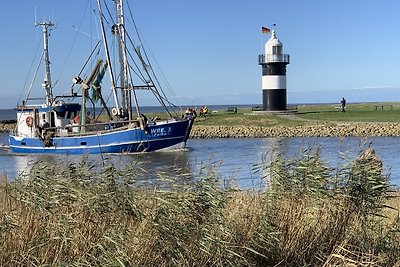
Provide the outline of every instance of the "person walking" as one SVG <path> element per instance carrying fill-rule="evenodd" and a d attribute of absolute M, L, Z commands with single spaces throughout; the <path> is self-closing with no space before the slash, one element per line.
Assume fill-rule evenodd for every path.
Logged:
<path fill-rule="evenodd" d="M 342 112 L 345 112 L 346 106 L 346 101 L 344 97 L 343 97 L 341 101 Z"/>

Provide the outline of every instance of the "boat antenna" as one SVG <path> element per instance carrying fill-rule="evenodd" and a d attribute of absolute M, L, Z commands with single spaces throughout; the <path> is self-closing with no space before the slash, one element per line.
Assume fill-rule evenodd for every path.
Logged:
<path fill-rule="evenodd" d="M 51 27 L 54 27 L 55 25 L 53 22 L 49 21 L 44 21 L 42 22 L 37 22 L 36 21 L 35 26 L 42 26 L 43 31 L 44 45 L 43 55 L 43 59 L 45 66 L 45 77 L 42 86 L 46 91 L 46 103 L 49 107 L 51 105 L 53 96 L 52 91 L 51 77 L 50 66 L 49 54 L 48 43 L 48 39 L 50 35 L 49 31 Z"/>

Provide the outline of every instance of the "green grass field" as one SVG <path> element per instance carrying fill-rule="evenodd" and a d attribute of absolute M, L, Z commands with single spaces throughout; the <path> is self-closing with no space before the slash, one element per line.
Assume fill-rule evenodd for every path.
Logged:
<path fill-rule="evenodd" d="M 315 120 L 322 121 L 344 121 L 367 122 L 400 122 L 400 103 L 364 103 L 362 104 L 351 104 L 347 106 L 345 113 L 341 112 L 341 109 L 335 109 L 341 105 L 326 105 L 304 106 L 298 106 L 298 116 L 305 119 Z"/>
<path fill-rule="evenodd" d="M 400 122 L 400 103 L 363 103 L 361 104 L 348 104 L 345 113 L 341 112 L 340 104 L 320 105 L 299 105 L 297 114 L 291 115 L 261 115 L 253 116 L 250 109 L 238 109 L 238 114 L 230 114 L 223 110 L 219 110 L 205 117 L 198 117 L 196 120 L 196 125 L 224 125 L 228 126 L 243 125 L 249 126 L 254 125 L 266 127 L 281 126 L 297 126 L 313 124 L 324 122 L 324 123 L 351 122 Z"/>
<path fill-rule="evenodd" d="M 264 127 L 289 126 L 293 126 L 313 125 L 323 123 L 329 123 L 334 124 L 346 122 L 386 122 L 395 123 L 400 122 L 400 103 L 372 103 L 348 104 L 345 113 L 341 112 L 340 104 L 310 105 L 297 105 L 297 113 L 292 113 L 288 115 L 274 115 L 270 114 L 254 115 L 250 108 L 239 108 L 237 114 L 228 113 L 224 110 L 216 110 L 212 111 L 207 115 L 203 117 L 198 116 L 195 121 L 195 125 L 237 126 L 259 126 Z M 145 115 L 150 119 L 156 117 L 163 119 L 167 118 L 166 113 L 146 113 Z"/>

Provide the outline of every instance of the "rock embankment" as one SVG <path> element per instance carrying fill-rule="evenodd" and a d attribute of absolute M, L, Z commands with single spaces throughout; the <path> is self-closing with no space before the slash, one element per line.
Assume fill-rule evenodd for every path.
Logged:
<path fill-rule="evenodd" d="M 275 127 L 239 126 L 206 126 L 194 125 L 190 137 L 193 138 L 248 138 L 271 137 L 311 137 L 315 136 L 320 137 L 358 136 L 400 136 L 400 124 L 394 123 L 356 123 L 358 124 L 318 125 L 299 126 L 289 127 L 285 127 L 281 126 Z"/>
<path fill-rule="evenodd" d="M 330 125 L 326 124 L 301 126 L 285 127 L 282 126 L 274 127 L 242 126 L 208 126 L 194 125 L 189 138 L 250 138 L 273 137 L 311 137 L 315 136 L 320 137 L 360 136 L 366 137 L 369 136 L 400 136 L 400 124 L 396 123 L 359 123 L 355 124 L 346 124 Z M 0 132 L 9 132 L 14 128 L 15 124 L 11 123 L 0 123 Z"/>
<path fill-rule="evenodd" d="M 15 124 L 15 122 L 4 121 L 0 123 L 0 132 L 10 132 L 13 128 L 14 130 Z"/>

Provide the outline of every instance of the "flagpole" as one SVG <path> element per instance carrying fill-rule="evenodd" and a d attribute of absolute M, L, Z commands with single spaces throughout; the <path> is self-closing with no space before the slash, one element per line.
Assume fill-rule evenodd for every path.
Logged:
<path fill-rule="evenodd" d="M 264 54 L 265 50 L 264 52 L 263 46 L 264 42 L 263 41 L 263 35 L 266 33 L 270 33 L 270 28 L 267 28 L 262 26 L 261 28 L 261 32 L 260 34 L 261 34 L 260 38 L 261 46 L 261 51 L 262 53 L 260 54 Z"/>
<path fill-rule="evenodd" d="M 259 54 L 263 54 L 263 33 L 261 29 L 260 36 L 260 49 L 261 53 Z"/>

